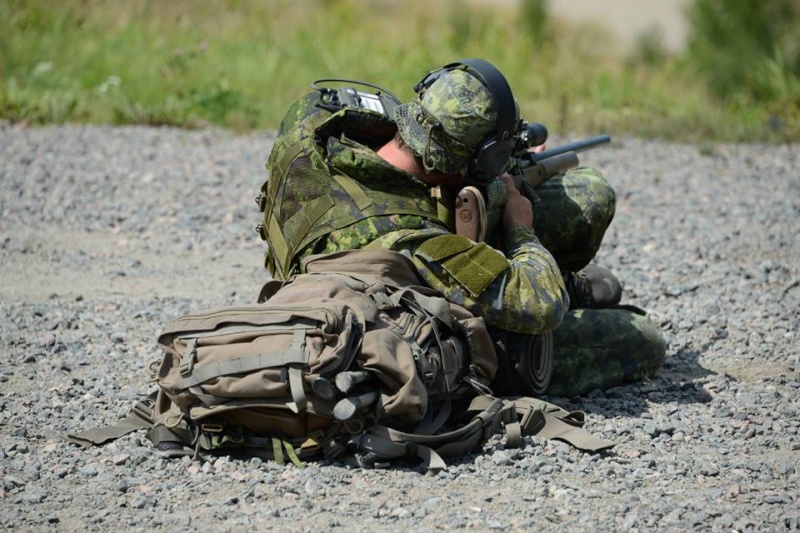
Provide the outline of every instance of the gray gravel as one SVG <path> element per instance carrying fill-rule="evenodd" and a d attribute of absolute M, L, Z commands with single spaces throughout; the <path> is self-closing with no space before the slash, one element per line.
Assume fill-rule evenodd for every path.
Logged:
<path fill-rule="evenodd" d="M 502 438 L 494 438 L 481 453 L 457 459 L 447 472 L 429 476 L 410 466 L 368 471 L 319 462 L 301 470 L 250 459 L 220 458 L 208 463 L 156 458 L 140 432 L 101 448 L 81 449 L 65 441 L 66 432 L 109 423 L 126 414 L 137 397 L 154 389 L 144 369 L 159 356 L 154 340 L 162 324 L 183 313 L 253 301 L 267 273 L 261 266 L 263 247 L 253 230 L 259 217 L 253 200 L 262 181 L 272 135 L 236 136 L 216 130 L 190 132 L 164 128 L 56 127 L 29 129 L 0 124 L 0 350 L 0 530 L 240 531 L 244 528 L 309 531 L 343 528 L 356 531 L 510 530 L 579 531 L 783 531 L 800 529 L 800 399 L 800 163 L 797 146 L 726 145 L 709 148 L 624 138 L 586 155 L 583 160 L 602 169 L 618 191 L 618 213 L 598 259 L 624 279 L 626 301 L 647 308 L 666 331 L 670 346 L 664 367 L 653 381 L 555 402 L 589 412 L 589 430 L 619 443 L 610 454 L 586 454 L 559 443 L 526 439 L 523 449 L 505 449 Z"/>

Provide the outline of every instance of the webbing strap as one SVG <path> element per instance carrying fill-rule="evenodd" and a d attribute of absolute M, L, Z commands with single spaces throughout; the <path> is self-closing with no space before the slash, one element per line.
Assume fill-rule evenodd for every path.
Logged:
<path fill-rule="evenodd" d="M 276 218 L 271 217 L 267 226 L 266 229 L 270 248 L 281 268 L 285 268 L 286 259 L 290 254 L 289 247 L 284 237 L 282 228 Z"/>
<path fill-rule="evenodd" d="M 252 318 L 254 322 L 241 325 L 223 326 L 213 330 L 196 333 L 191 333 L 190 339 L 205 339 L 224 336 L 242 334 L 253 334 L 264 335 L 278 333 L 283 333 L 291 329 L 314 329 L 318 324 L 318 319 L 298 316 L 292 318 L 291 324 L 287 325 L 285 322 L 273 323 L 256 323 L 263 317 L 265 322 L 267 316 L 276 308 L 266 308 L 262 306 L 255 306 L 250 309 L 251 314 L 255 313 L 256 317 L 243 317 L 239 320 L 238 316 L 233 321 L 240 320 L 244 321 Z"/>
<path fill-rule="evenodd" d="M 520 448 L 522 445 L 522 430 L 521 426 L 519 422 L 513 422 L 505 424 L 506 434 L 506 448 Z"/>
<path fill-rule="evenodd" d="M 179 442 L 188 445 L 194 444 L 197 436 L 194 431 L 185 425 L 178 425 L 173 427 L 160 423 L 151 428 L 146 435 L 149 440 L 155 444 L 162 442 Z"/>
<path fill-rule="evenodd" d="M 379 425 L 371 426 L 358 442 L 358 448 L 372 452 L 382 458 L 398 458 L 413 455 L 423 460 L 429 469 L 445 469 L 446 465 L 442 459 L 443 456 L 456 456 L 475 450 L 501 429 L 500 423 L 507 410 L 507 403 L 501 400 L 487 397 L 490 401 L 481 404 L 481 408 L 469 423 L 454 430 L 433 435 L 417 434 L 403 432 Z"/>
<path fill-rule="evenodd" d="M 357 181 L 351 177 L 336 173 L 333 177 L 338 184 L 346 191 L 356 204 L 358 208 L 362 211 L 371 206 L 373 203 L 372 199 L 367 195 Z"/>
<path fill-rule="evenodd" d="M 197 342 L 197 338 L 189 338 L 187 341 L 185 350 L 180 363 L 179 370 L 181 374 L 192 372 L 191 371 L 196 361 L 197 355 L 196 348 Z"/>
<path fill-rule="evenodd" d="M 157 392 L 152 394 L 147 398 L 137 402 L 130 414 L 113 425 L 93 428 L 77 433 L 72 433 L 68 434 L 68 440 L 74 443 L 84 447 L 103 444 L 109 441 L 117 439 L 134 431 L 149 428 L 153 425 L 152 412 Z"/>
<path fill-rule="evenodd" d="M 290 390 L 294 401 L 288 404 L 289 408 L 295 413 L 299 413 L 307 408 L 307 400 L 303 386 L 302 369 L 294 366 L 288 368 L 288 375 Z"/>
<path fill-rule="evenodd" d="M 615 443 L 592 435 L 583 428 L 586 420 L 585 412 L 579 411 L 568 411 L 554 404 L 530 397 L 503 398 L 505 404 L 502 417 L 506 428 L 507 440 L 505 444 L 509 447 L 520 447 L 523 434 L 542 438 L 561 440 L 582 451 L 599 451 L 613 447 Z M 469 411 L 481 411 L 497 399 L 487 396 L 477 396 L 470 404 Z"/>
<path fill-rule="evenodd" d="M 273 454 L 274 459 L 279 465 L 284 466 L 285 462 L 282 450 L 282 441 L 274 436 L 271 440 L 272 444 L 272 448 Z"/>
<path fill-rule="evenodd" d="M 297 329 L 294 334 L 290 348 L 283 352 L 250 355 L 222 361 L 217 361 L 194 367 L 181 377 L 182 388 L 189 388 L 213 378 L 240 373 L 244 373 L 266 368 L 279 367 L 294 364 L 305 364 L 307 359 L 305 351 L 305 329 Z"/>
<path fill-rule="evenodd" d="M 305 467 L 305 466 L 299 458 L 293 446 L 289 442 L 276 437 L 271 437 L 273 455 L 274 459 L 279 465 L 285 466 L 284 449 L 290 461 L 297 467 L 301 469 Z"/>
<path fill-rule="evenodd" d="M 324 195 L 317 198 L 301 208 L 300 214 L 303 218 L 294 231 L 295 234 L 290 243 L 291 251 L 293 255 L 298 249 L 303 240 L 311 229 L 317 222 L 329 209 L 335 205 L 334 199 L 329 195 Z M 294 216 L 290 220 L 294 225 Z"/>
<path fill-rule="evenodd" d="M 541 438 L 562 440 L 583 451 L 600 451 L 613 447 L 616 443 L 594 436 L 579 426 L 575 426 L 565 419 L 559 418 L 541 410 L 533 410 L 528 412 L 525 420 L 521 423 L 523 433 L 534 435 Z"/>
<path fill-rule="evenodd" d="M 208 406 L 212 406 L 227 403 L 230 399 L 216 396 L 210 394 L 206 394 L 200 386 L 193 386 L 186 389 L 196 397 L 203 405 Z"/>
<path fill-rule="evenodd" d="M 425 416 L 422 421 L 419 422 L 414 431 L 417 433 L 426 434 L 432 434 L 439 430 L 446 422 L 449 418 L 452 412 L 452 403 L 449 390 L 435 417 L 432 415 L 433 407 L 430 402 Z"/>
<path fill-rule="evenodd" d="M 438 453 L 431 448 L 422 444 L 416 443 L 399 443 L 378 435 L 367 433 L 359 440 L 359 447 L 363 450 L 371 452 L 383 459 L 404 458 L 411 455 L 421 459 L 426 469 L 434 471 L 442 470 L 446 470 L 446 463 Z"/>
<path fill-rule="evenodd" d="M 439 296 L 428 296 L 412 289 L 401 289 L 391 295 L 391 302 L 397 307 L 401 306 L 401 301 L 405 300 L 415 303 L 421 308 L 429 314 L 432 315 L 448 326 L 452 327 L 452 318 L 450 312 L 450 305 L 447 300 Z"/>
<path fill-rule="evenodd" d="M 284 413 L 288 416 L 291 410 L 286 397 L 276 398 L 260 398 L 231 399 L 211 405 L 197 405 L 190 408 L 190 420 L 197 421 L 210 416 L 219 415 L 224 415 L 229 412 L 244 409 L 260 409 L 277 410 L 277 412 Z M 308 404 L 306 411 L 313 412 L 313 404 Z"/>

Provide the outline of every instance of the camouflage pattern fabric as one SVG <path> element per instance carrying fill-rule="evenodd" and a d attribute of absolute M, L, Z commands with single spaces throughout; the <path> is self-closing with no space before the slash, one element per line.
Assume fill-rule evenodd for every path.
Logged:
<path fill-rule="evenodd" d="M 521 191 L 534 205 L 534 229 L 539 240 L 555 258 L 562 272 L 577 272 L 589 264 L 598 251 L 605 233 L 615 214 L 616 197 L 612 188 L 599 171 L 589 167 L 577 167 L 555 176 L 533 189 L 523 181 Z M 501 224 L 503 209 L 507 196 L 506 186 L 499 178 L 486 184 L 484 193 L 487 202 L 488 232 L 487 241 L 494 246 L 500 247 L 497 240 L 502 239 Z"/>
<path fill-rule="evenodd" d="M 563 272 L 576 272 L 588 265 L 598 251 L 604 235 L 615 214 L 616 198 L 614 191 L 605 179 L 597 170 L 587 167 L 579 167 L 554 177 L 535 188 L 534 193 L 538 199 L 534 211 L 534 225 L 537 235 L 544 246 L 552 253 Z"/>
<path fill-rule="evenodd" d="M 493 248 L 456 237 L 435 216 L 435 207 L 425 188 L 416 178 L 386 163 L 370 148 L 392 137 L 384 124 L 378 124 L 379 141 L 359 143 L 347 132 L 328 137 L 317 135 L 314 128 L 299 127 L 309 115 L 320 111 L 302 100 L 285 116 L 271 161 L 289 160 L 297 142 L 312 143 L 312 147 L 302 149 L 310 161 L 309 172 L 297 176 L 296 183 L 304 188 L 284 187 L 287 229 L 295 224 L 290 215 L 309 205 L 312 195 L 327 191 L 337 197 L 332 206 L 306 233 L 296 230 L 303 243 L 291 255 L 291 267 L 295 270 L 306 255 L 362 248 L 390 249 L 400 252 L 413 261 L 423 281 L 450 300 L 483 317 L 490 326 L 530 335 L 555 330 L 555 371 L 547 394 L 569 396 L 623 384 L 652 374 L 661 364 L 666 348 L 660 332 L 642 313 L 626 308 L 570 311 L 562 273 L 581 269 L 593 259 L 616 209 L 614 193 L 599 171 L 581 167 L 547 181 L 530 194 L 534 201 L 535 231 L 515 227 Z M 411 117 L 419 127 L 418 114 L 401 111 L 400 131 Z M 438 252 L 425 245 L 435 239 L 443 246 Z M 368 124 L 361 133 L 371 133 L 377 124 Z M 333 183 L 348 194 L 334 192 Z M 409 201 L 418 207 L 408 210 Z M 479 275 L 469 271 L 478 266 Z M 314 119 L 316 126 L 326 121 Z M 473 140 L 462 137 L 466 145 Z"/>
<path fill-rule="evenodd" d="M 464 268 L 468 269 L 473 255 L 488 246 L 482 244 L 472 243 L 458 253 L 436 260 L 428 254 L 416 253 L 428 239 L 451 234 L 444 225 L 423 217 L 394 214 L 364 218 L 340 229 L 331 231 L 304 248 L 294 261 L 298 264 L 307 255 L 334 252 L 368 246 L 374 248 L 398 251 L 410 258 L 415 264 L 425 282 L 450 300 L 485 318 L 488 323 L 521 333 L 534 334 L 552 329 L 560 323 L 569 306 L 569 302 L 563 278 L 553 257 L 541 244 L 532 231 L 518 227 L 507 237 L 504 252 L 490 250 L 507 265 L 504 270 L 497 272 L 489 284 L 477 294 L 469 285 L 463 282 L 463 277 L 445 266 L 446 261 L 451 265 L 459 261 L 456 255 L 462 256 Z M 337 170 L 345 174 L 363 177 L 372 174 L 378 182 L 388 181 L 396 184 L 401 177 L 407 181 L 410 189 L 417 183 L 412 176 L 386 164 L 377 154 L 364 147 L 353 152 L 359 156 L 337 160 Z M 395 174 L 389 181 L 389 174 Z"/>
<path fill-rule="evenodd" d="M 554 369 L 547 395 L 567 397 L 586 394 L 596 389 L 604 390 L 637 381 L 653 375 L 663 362 L 666 352 L 666 343 L 660 331 L 646 316 L 643 310 L 630 306 L 605 309 L 581 309 L 570 311 L 559 328 L 554 331 Z"/>
<path fill-rule="evenodd" d="M 428 285 L 442 294 L 449 300 L 462 306 L 485 319 L 488 325 L 520 333 L 535 334 L 550 330 L 559 325 L 569 306 L 569 300 L 563 279 L 551 255 L 544 249 L 530 230 L 517 227 L 506 242 L 505 257 L 498 251 L 492 251 L 507 262 L 507 268 L 496 276 L 481 292 L 476 293 L 464 281 L 464 277 L 448 268 L 446 263 L 454 261 L 453 255 L 437 260 L 427 254 L 418 252 L 423 242 L 438 235 L 428 232 L 397 232 L 383 236 L 369 246 L 399 251 L 412 259 L 421 277 Z M 472 243 L 470 247 L 457 254 L 465 257 L 463 263 L 468 270 L 472 261 L 469 255 L 479 255 L 484 250 L 492 250 L 487 245 Z"/>
<path fill-rule="evenodd" d="M 441 224 L 426 218 L 409 215 L 391 215 L 370 217 L 330 233 L 305 249 L 298 259 L 312 253 L 326 253 L 359 248 L 378 248 L 398 251 L 411 258 L 424 282 L 450 300 L 485 318 L 488 325 L 520 333 L 535 334 L 554 329 L 554 372 L 547 394 L 569 396 L 584 394 L 596 388 L 604 389 L 634 381 L 653 374 L 664 358 L 665 346 L 662 335 L 647 317 L 625 308 L 598 310 L 583 309 L 567 312 L 569 304 L 560 271 L 585 266 L 594 256 L 604 233 L 614 214 L 614 192 L 598 171 L 582 167 L 555 178 L 549 186 L 536 188 L 539 199 L 535 209 L 537 232 L 515 227 L 504 239 L 503 250 L 508 267 L 476 294 L 447 269 L 445 263 L 456 255 L 476 254 L 475 248 L 487 246 L 474 243 L 460 253 L 436 259 L 427 254 L 420 254 L 419 249 L 432 239 L 452 234 Z M 374 170 L 374 176 L 384 176 L 389 170 L 367 149 L 359 151 L 358 166 L 362 177 Z M 541 244 L 546 238 L 556 248 L 556 258 Z M 339 169 L 347 173 L 347 168 L 340 164 Z"/>
<path fill-rule="evenodd" d="M 267 165 L 270 179 L 262 186 L 259 204 L 264 216 L 260 229 L 262 236 L 269 244 L 265 262 L 274 278 L 285 279 L 293 273 L 309 246 L 313 246 L 331 232 L 347 227 L 360 220 L 389 215 L 409 215 L 429 219 L 431 224 L 440 225 L 436 203 L 423 183 L 389 165 L 371 149 L 354 138 L 366 138 L 379 145 L 394 137 L 397 128 L 385 115 L 367 110 L 343 109 L 333 114 L 319 107 L 319 95 L 312 93 L 292 106 L 282 122 L 280 134 L 276 140 Z"/>

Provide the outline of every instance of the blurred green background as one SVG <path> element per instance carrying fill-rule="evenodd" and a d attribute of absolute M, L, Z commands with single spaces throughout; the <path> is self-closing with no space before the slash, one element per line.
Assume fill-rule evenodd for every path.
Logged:
<path fill-rule="evenodd" d="M 697 142 L 736 141 L 794 142 L 800 140 L 800 0 L 690 0 L 686 2 L 687 44 L 680 52 L 667 51 L 657 31 L 644 33 L 626 53 L 612 53 L 615 34 L 598 24 L 570 23 L 554 15 L 545 0 L 492 1 L 370 0 L 58 0 L 0 0 L 0 119 L 30 125 L 70 122 L 224 127 L 239 132 L 276 128 L 284 111 L 318 78 L 341 77 L 369 81 L 385 87 L 405 100 L 413 96 L 412 87 L 428 70 L 465 57 L 483 57 L 498 66 L 507 76 L 527 120 L 542 122 L 556 135 L 607 133 Z"/>

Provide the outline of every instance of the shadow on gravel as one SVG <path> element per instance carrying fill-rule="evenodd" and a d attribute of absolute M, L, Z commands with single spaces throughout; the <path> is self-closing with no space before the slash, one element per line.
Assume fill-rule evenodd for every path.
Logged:
<path fill-rule="evenodd" d="M 703 385 L 709 377 L 717 374 L 701 366 L 699 362 L 700 351 L 684 348 L 668 356 L 655 376 L 646 381 L 613 388 L 605 391 L 596 390 L 584 397 L 565 398 L 553 398 L 548 400 L 567 409 L 580 409 L 590 414 L 595 414 L 605 417 L 638 417 L 648 412 L 652 403 L 664 403 L 685 404 L 708 403 L 713 398 Z"/>

